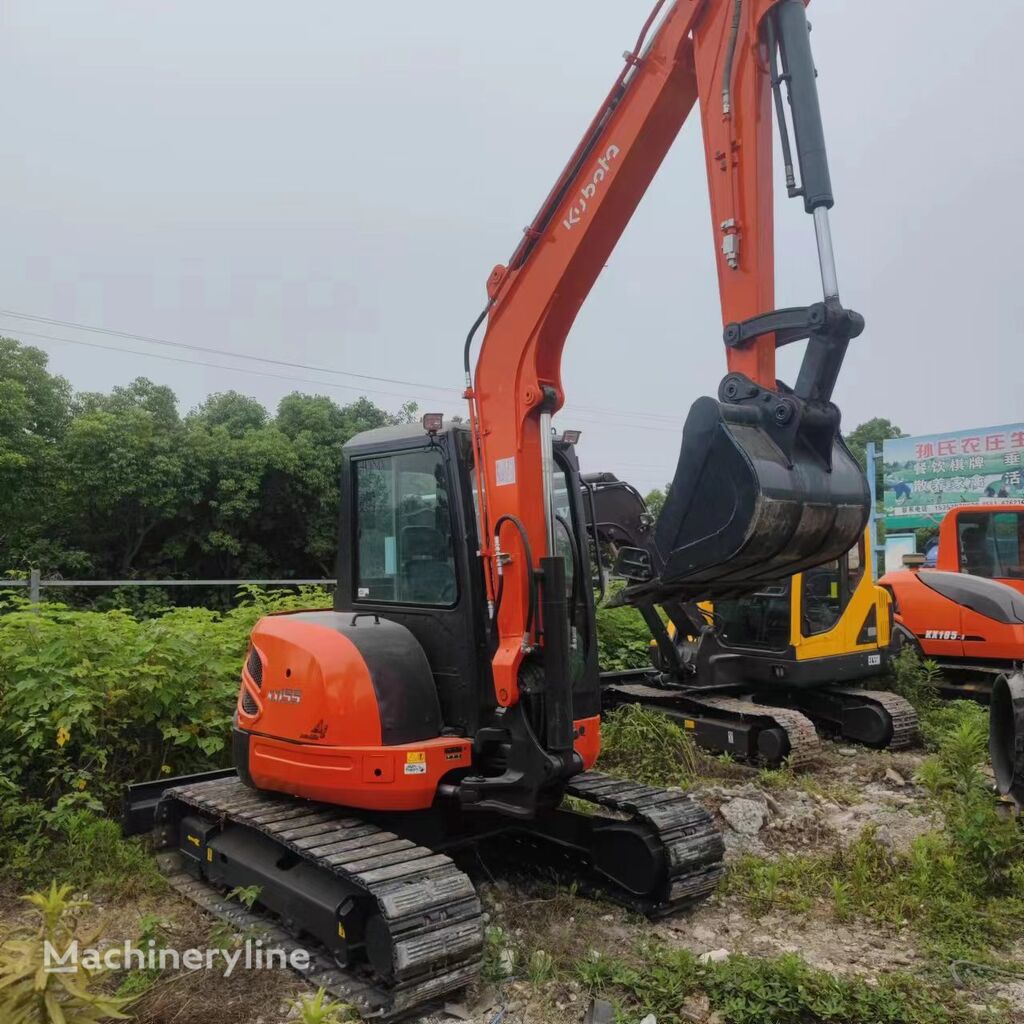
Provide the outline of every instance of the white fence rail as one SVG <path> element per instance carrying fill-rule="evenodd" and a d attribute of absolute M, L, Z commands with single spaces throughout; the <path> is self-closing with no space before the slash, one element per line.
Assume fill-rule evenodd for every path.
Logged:
<path fill-rule="evenodd" d="M 253 585 L 262 586 L 304 586 L 309 585 L 334 586 L 338 581 L 334 578 L 304 579 L 140 579 L 98 580 L 42 579 L 39 570 L 33 570 L 28 578 L 18 579 L 7 579 L 0 577 L 0 590 L 12 588 L 28 588 L 31 603 L 38 603 L 42 589 L 57 588 L 96 587 L 114 588 L 119 587 L 176 587 Z"/>

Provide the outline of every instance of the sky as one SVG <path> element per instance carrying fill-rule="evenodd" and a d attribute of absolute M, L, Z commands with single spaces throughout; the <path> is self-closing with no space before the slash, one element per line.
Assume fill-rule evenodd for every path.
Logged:
<path fill-rule="evenodd" d="M 344 403 L 363 394 L 388 409 L 414 398 L 423 411 L 460 412 L 462 341 L 484 300 L 490 268 L 507 259 L 613 81 L 649 10 L 649 0 L 517 0 L 516 4 L 394 2 L 223 0 L 127 3 L 122 0 L 2 0 L 0 15 L 0 305 L 0 333 L 40 346 L 78 390 L 105 390 L 141 375 L 173 387 L 184 410 L 231 388 L 255 396 L 271 409 L 291 390 L 327 394 Z M 836 202 L 832 222 L 842 298 L 867 317 L 866 333 L 852 344 L 835 396 L 847 428 L 881 415 L 914 435 L 1024 420 L 1024 222 L 1019 189 L 1024 176 L 1024 88 L 1016 64 L 1024 20 L 1021 0 L 993 0 L 950 15 L 932 0 L 815 0 L 809 12 Z M 672 477 L 685 413 L 696 396 L 715 393 L 725 365 L 699 124 L 695 115 L 684 128 L 585 305 L 568 340 L 562 365 L 567 404 L 557 423 L 583 431 L 579 451 L 584 470 L 610 470 L 646 491 Z M 821 298 L 811 219 L 781 191 L 777 212 L 777 306 L 803 305 Z M 258 362 L 12 317 L 9 311 L 268 359 Z M 780 353 L 780 377 L 793 381 L 799 352 Z"/>

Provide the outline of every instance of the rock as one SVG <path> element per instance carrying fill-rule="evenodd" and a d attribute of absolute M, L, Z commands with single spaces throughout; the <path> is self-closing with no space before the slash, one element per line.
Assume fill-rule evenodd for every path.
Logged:
<path fill-rule="evenodd" d="M 840 747 L 837 751 L 838 754 L 845 757 L 855 757 L 857 754 L 857 749 L 850 747 Z"/>
<path fill-rule="evenodd" d="M 515 951 L 507 947 L 501 950 L 498 960 L 501 975 L 505 977 L 511 977 L 515 970 Z"/>
<path fill-rule="evenodd" d="M 715 937 L 715 932 L 711 929 L 707 927 L 698 925 L 691 930 L 690 935 L 694 941 L 707 944 L 713 941 Z"/>
<path fill-rule="evenodd" d="M 895 842 L 888 828 L 881 826 L 876 829 L 874 836 L 875 843 L 890 852 L 895 852 Z"/>
<path fill-rule="evenodd" d="M 717 963 L 722 962 L 730 957 L 729 949 L 721 948 L 714 950 L 708 951 L 700 955 L 699 960 L 702 964 Z"/>
<path fill-rule="evenodd" d="M 683 1002 L 680 1009 L 684 1019 L 702 1024 L 707 1021 L 711 1013 L 710 1001 L 704 993 L 689 995 Z"/>
<path fill-rule="evenodd" d="M 887 768 L 884 774 L 884 778 L 895 785 L 900 786 L 904 786 L 907 784 L 905 778 L 892 768 Z"/>
<path fill-rule="evenodd" d="M 649 1014 L 643 1018 L 640 1024 L 657 1024 L 657 1020 L 654 1014 Z"/>
<path fill-rule="evenodd" d="M 762 802 L 745 798 L 736 798 L 722 805 L 720 812 L 725 820 L 735 832 L 746 835 L 756 835 L 764 825 L 768 816 L 768 812 L 766 804 Z"/>
<path fill-rule="evenodd" d="M 444 1013 L 455 1019 L 463 1021 L 467 1021 L 472 1019 L 472 1015 L 463 1004 L 448 1002 L 443 1005 Z"/>
<path fill-rule="evenodd" d="M 614 1007 L 608 1002 L 602 999 L 595 998 L 591 1004 L 584 1020 L 584 1024 L 613 1024 L 615 1017 Z"/>

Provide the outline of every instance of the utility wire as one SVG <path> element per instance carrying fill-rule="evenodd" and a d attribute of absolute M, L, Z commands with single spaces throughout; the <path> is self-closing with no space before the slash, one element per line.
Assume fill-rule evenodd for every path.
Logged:
<path fill-rule="evenodd" d="M 337 369 L 330 367 L 279 359 L 183 342 L 6 309 L 0 309 L 1 316 L 119 338 L 242 360 L 330 374 L 370 381 L 441 392 L 461 397 L 461 389 L 450 386 L 430 384 Z M 679 425 L 681 417 L 635 410 L 612 410 L 568 402 L 563 411 L 571 415 L 576 411 L 602 416 L 637 417 Z M 51 337 L 50 340 L 74 343 L 69 340 Z M 27 335 L 46 338 L 46 335 L 34 335 L 28 331 L 23 331 Z M 144 356 L 150 354 L 135 350 L 134 354 Z M 133 351 L 110 348 L 113 351 Z M 376 392 L 383 395 L 389 392 Z"/>
<path fill-rule="evenodd" d="M 80 339 L 73 339 L 19 329 L 18 333 L 36 339 L 97 349 L 207 368 L 311 385 L 315 387 L 337 389 L 365 394 L 381 395 L 406 401 L 412 400 L 427 401 L 439 400 L 436 396 L 425 399 L 421 396 L 370 388 L 361 385 L 345 384 L 277 373 L 271 371 L 232 366 L 179 356 L 174 356 L 161 353 L 146 352 Z M 599 419 L 592 419 L 586 415 L 570 411 L 565 414 L 591 425 L 606 425 L 622 428 L 664 432 L 678 435 L 678 429 L 645 424 L 623 422 L 608 424 Z M 407 386 L 414 388 L 423 386 L 409 381 Z"/>

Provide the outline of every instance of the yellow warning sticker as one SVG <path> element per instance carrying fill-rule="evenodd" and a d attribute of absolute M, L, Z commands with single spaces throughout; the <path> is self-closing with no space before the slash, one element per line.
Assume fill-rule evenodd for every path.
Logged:
<path fill-rule="evenodd" d="M 207 847 L 207 858 L 208 862 L 213 862 L 213 852 L 212 848 Z"/>
<path fill-rule="evenodd" d="M 693 730 L 696 728 L 695 721 L 688 719 L 684 719 L 684 725 L 685 729 L 689 730 Z"/>
<path fill-rule="evenodd" d="M 406 757 L 406 762 L 410 764 L 420 764 L 425 763 L 426 758 L 425 751 L 408 751 Z"/>
<path fill-rule="evenodd" d="M 201 844 L 199 838 L 191 835 L 187 835 L 187 840 L 198 848 Z"/>
<path fill-rule="evenodd" d="M 346 937 L 346 932 L 344 924 L 340 921 L 338 924 L 338 935 L 341 939 Z"/>

